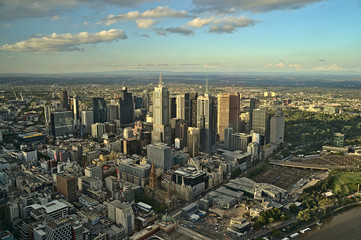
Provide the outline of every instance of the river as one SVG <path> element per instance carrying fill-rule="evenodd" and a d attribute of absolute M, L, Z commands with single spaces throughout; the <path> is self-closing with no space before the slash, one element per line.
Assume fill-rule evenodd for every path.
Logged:
<path fill-rule="evenodd" d="M 334 216 L 327 219 L 323 221 L 322 227 L 320 228 L 316 225 L 311 228 L 312 230 L 304 234 L 299 234 L 301 235 L 295 239 L 310 240 L 361 240 L 361 207 L 355 207 L 346 211 Z"/>

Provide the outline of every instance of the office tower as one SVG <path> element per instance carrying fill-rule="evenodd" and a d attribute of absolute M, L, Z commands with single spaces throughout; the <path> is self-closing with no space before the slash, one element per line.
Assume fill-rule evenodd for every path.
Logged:
<path fill-rule="evenodd" d="M 50 117 L 51 119 L 51 129 L 52 135 L 56 138 L 64 136 L 65 137 L 74 133 L 73 124 L 73 113 L 70 111 L 65 111 L 61 112 L 57 112 L 51 113 Z"/>
<path fill-rule="evenodd" d="M 106 110 L 106 103 L 104 99 L 105 98 L 93 98 L 93 115 L 94 123 L 98 123 L 98 122 L 102 123 L 106 122 L 106 115 L 107 117 Z"/>
<path fill-rule="evenodd" d="M 98 165 L 90 165 L 85 168 L 85 176 L 90 177 L 96 179 L 100 179 L 101 181 L 102 177 L 102 166 Z"/>
<path fill-rule="evenodd" d="M 187 136 L 188 152 L 192 158 L 193 157 L 198 156 L 199 152 L 200 142 L 200 132 L 199 128 L 189 127 L 187 132 Z"/>
<path fill-rule="evenodd" d="M 177 111 L 176 97 L 170 97 L 169 100 L 169 116 L 170 120 L 172 118 L 176 118 L 176 109 Z"/>
<path fill-rule="evenodd" d="M 69 222 L 67 221 L 54 221 L 54 220 L 46 224 L 46 239 L 49 240 L 57 240 L 61 239 L 65 240 L 68 239 L 68 240 L 73 239 L 72 228 Z"/>
<path fill-rule="evenodd" d="M 57 192 L 63 195 L 65 195 L 64 196 L 68 202 L 73 202 L 78 200 L 77 193 L 77 187 L 76 180 L 75 176 L 66 175 L 61 173 L 59 174 L 57 174 Z"/>
<path fill-rule="evenodd" d="M 60 104 L 64 111 L 65 110 L 69 110 L 68 98 L 68 94 L 67 90 L 63 89 L 61 89 L 59 93 L 59 96 Z"/>
<path fill-rule="evenodd" d="M 189 93 L 189 100 L 185 99 L 185 120 L 188 122 L 189 126 L 192 126 L 196 127 L 197 125 L 197 103 L 198 93 Z"/>
<path fill-rule="evenodd" d="M 79 100 L 78 96 L 75 95 L 73 98 L 73 111 L 74 121 L 74 125 L 77 125 L 78 124 L 78 120 L 80 120 L 79 104 Z"/>
<path fill-rule="evenodd" d="M 183 146 L 187 146 L 187 133 L 189 125 L 184 121 L 185 122 L 181 122 L 179 126 L 179 135 L 175 136 L 178 138 L 182 139 L 183 141 Z"/>
<path fill-rule="evenodd" d="M 252 130 L 256 133 L 260 134 L 261 139 L 260 141 L 260 145 L 266 145 L 269 141 L 269 121 L 268 110 L 267 108 L 263 108 L 261 109 L 255 109 L 253 110 L 252 123 Z"/>
<path fill-rule="evenodd" d="M 218 110 L 217 129 L 219 136 L 219 140 L 220 142 L 224 142 L 225 135 L 225 129 L 229 127 L 233 128 L 233 132 L 239 132 L 239 124 L 240 102 L 240 98 L 239 94 L 219 94 L 217 104 L 218 102 Z"/>
<path fill-rule="evenodd" d="M 164 170 L 169 170 L 172 166 L 172 151 L 170 147 L 163 143 L 155 143 L 147 145 L 147 163 L 150 164 L 154 163 L 154 164 L 156 168 L 160 168 Z"/>
<path fill-rule="evenodd" d="M 227 128 L 225 129 L 224 138 L 225 147 L 227 150 L 231 150 L 232 146 L 232 140 L 233 128 Z"/>
<path fill-rule="evenodd" d="M 151 105 L 151 100 L 149 94 L 150 93 L 146 90 L 144 90 L 142 94 L 143 106 L 143 107 L 146 111 L 148 114 L 149 110 L 149 106 Z"/>
<path fill-rule="evenodd" d="M 275 115 L 271 117 L 270 126 L 270 142 L 278 145 L 283 143 L 284 141 L 285 120 L 285 118 L 284 114 L 280 111 L 278 110 Z"/>
<path fill-rule="evenodd" d="M 185 119 L 185 96 L 184 94 L 182 95 L 177 95 L 176 98 L 176 118 L 181 119 Z"/>
<path fill-rule="evenodd" d="M 207 82 L 206 92 L 204 96 L 199 96 L 197 100 L 197 128 L 199 128 L 201 138 L 200 142 L 203 150 L 210 150 L 212 145 L 214 145 L 216 140 L 216 124 L 217 118 L 216 103 L 216 99 L 209 94 L 208 93 L 208 79 Z"/>
<path fill-rule="evenodd" d="M 248 145 L 252 142 L 253 135 L 252 134 L 240 133 L 235 133 L 231 135 L 231 143 L 232 141 L 231 149 L 229 149 L 233 151 L 237 150 L 241 150 L 243 152 L 247 152 Z"/>
<path fill-rule="evenodd" d="M 98 123 L 100 122 L 92 124 L 91 125 L 91 134 L 93 138 L 101 138 L 104 133 L 106 133 L 105 126 L 105 124 L 103 123 Z"/>
<path fill-rule="evenodd" d="M 340 147 L 344 147 L 345 137 L 345 135 L 340 133 L 335 133 L 334 136 L 334 146 Z M 271 141 L 272 139 L 272 122 L 271 123 Z M 283 118 L 283 132 L 284 130 L 284 116 Z M 281 131 L 280 129 L 280 133 L 279 135 L 283 136 Z M 279 123 L 280 126 L 282 126 L 282 123 Z M 282 141 L 281 143 L 283 143 L 283 138 Z M 273 118 L 270 120 L 272 121 Z"/>
<path fill-rule="evenodd" d="M 128 87 L 123 87 L 121 93 L 120 92 L 119 107 L 119 115 L 120 123 L 123 124 L 130 124 L 134 122 L 134 100 L 132 94 L 133 93 L 128 93 L 127 88 Z"/>
<path fill-rule="evenodd" d="M 112 121 L 118 119 L 119 119 L 119 107 L 116 105 L 110 105 L 108 106 L 107 115 L 108 113 L 107 119 L 108 121 Z"/>
<path fill-rule="evenodd" d="M 131 234 L 134 230 L 134 213 L 132 208 L 129 204 L 123 203 L 118 200 L 115 200 L 111 202 L 105 202 L 103 203 L 107 206 L 108 212 L 108 217 L 114 221 L 117 223 L 115 224 L 120 224 L 124 227 L 125 231 L 126 236 L 127 235 Z"/>
<path fill-rule="evenodd" d="M 188 124 L 190 127 L 194 121 L 196 126 L 196 117 L 197 117 L 196 113 L 196 109 L 198 94 L 196 93 L 186 93 L 181 95 L 177 95 L 177 101 L 176 99 L 177 109 L 177 118 L 185 120 Z"/>
<path fill-rule="evenodd" d="M 259 102 L 259 100 L 254 98 L 250 98 L 249 116 L 249 121 L 250 129 L 254 129 L 252 128 L 253 116 L 253 110 L 258 108 Z"/>
<path fill-rule="evenodd" d="M 94 122 L 93 111 L 82 111 L 82 118 L 81 116 L 82 123 L 85 127 L 85 132 L 89 134 L 91 134 L 91 126 Z"/>
<path fill-rule="evenodd" d="M 160 142 L 165 143 L 169 145 L 171 144 L 171 137 L 169 121 L 169 93 L 167 89 L 164 85 L 161 74 L 160 74 L 158 86 L 154 88 L 153 97 L 153 120 L 152 143 Z"/>

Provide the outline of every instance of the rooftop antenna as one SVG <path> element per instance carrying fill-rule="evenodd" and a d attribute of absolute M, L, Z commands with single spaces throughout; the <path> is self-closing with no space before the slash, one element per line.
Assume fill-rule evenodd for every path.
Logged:
<path fill-rule="evenodd" d="M 164 85 L 162 77 L 162 73 L 160 71 L 159 80 L 159 84 L 157 85 L 162 86 Z"/>
<path fill-rule="evenodd" d="M 205 94 L 208 95 L 209 91 L 208 79 L 208 75 L 207 77 L 206 80 L 206 87 Z"/>

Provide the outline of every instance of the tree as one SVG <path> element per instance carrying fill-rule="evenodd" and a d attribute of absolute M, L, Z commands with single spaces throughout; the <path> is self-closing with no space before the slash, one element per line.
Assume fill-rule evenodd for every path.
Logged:
<path fill-rule="evenodd" d="M 304 210 L 299 212 L 297 218 L 301 221 L 307 222 L 308 221 L 312 219 L 314 214 L 314 211 L 311 209 L 306 209 Z"/>
<path fill-rule="evenodd" d="M 290 212 L 294 214 L 297 214 L 299 211 L 298 206 L 297 208 L 296 203 L 295 205 L 294 203 L 290 205 L 289 208 Z"/>
<path fill-rule="evenodd" d="M 323 209 L 325 215 L 327 210 L 327 209 L 333 206 L 334 204 L 333 200 L 329 198 L 325 198 L 321 200 L 320 200 L 318 204 L 319 208 L 322 209 Z"/>

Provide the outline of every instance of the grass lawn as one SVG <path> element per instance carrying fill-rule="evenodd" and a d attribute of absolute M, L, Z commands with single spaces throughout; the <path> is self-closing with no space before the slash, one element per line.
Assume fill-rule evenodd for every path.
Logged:
<path fill-rule="evenodd" d="M 335 193 L 340 193 L 341 195 L 345 195 L 355 193 L 357 190 L 358 184 L 361 184 L 361 172 L 351 172 L 349 173 L 336 173 L 333 177 L 333 179 L 331 185 L 331 190 L 332 188 Z"/>

